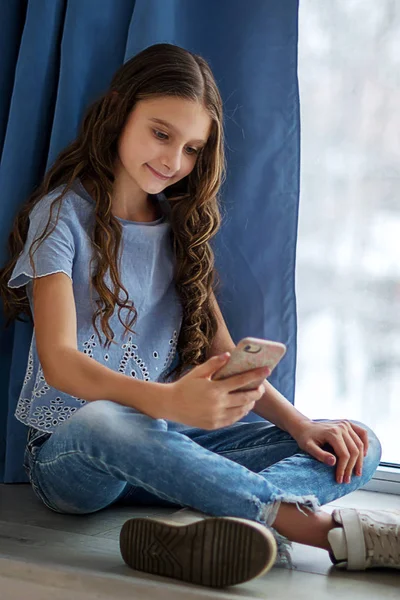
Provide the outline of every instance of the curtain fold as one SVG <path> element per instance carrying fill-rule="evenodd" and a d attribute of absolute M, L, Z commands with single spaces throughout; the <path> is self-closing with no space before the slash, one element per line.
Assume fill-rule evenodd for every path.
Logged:
<path fill-rule="evenodd" d="M 226 321 L 235 342 L 247 335 L 283 341 L 288 347 L 288 353 L 269 380 L 290 402 L 294 400 L 296 345 L 295 261 L 299 194 L 299 138 L 300 132 L 297 63 L 298 0 L 283 0 L 276 2 L 233 0 L 86 0 L 4 1 L 0 2 L 0 157 L 0 265 L 4 264 L 7 254 L 5 243 L 17 211 L 62 148 L 73 139 L 86 106 L 107 87 L 118 66 L 149 45 L 161 42 L 175 43 L 203 56 L 211 65 L 224 101 L 228 172 L 222 192 L 223 224 L 213 243 L 221 285 L 217 296 Z M 0 305 L 0 482 L 26 482 L 22 464 L 27 429 L 12 416 L 24 378 L 32 327 L 27 323 L 17 322 L 6 330 Z M 245 420 L 260 419 L 251 413 Z"/>

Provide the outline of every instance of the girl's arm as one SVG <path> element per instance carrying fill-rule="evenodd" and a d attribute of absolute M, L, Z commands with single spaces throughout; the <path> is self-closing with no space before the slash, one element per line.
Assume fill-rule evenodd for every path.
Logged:
<path fill-rule="evenodd" d="M 311 420 L 301 413 L 275 388 L 266 379 L 264 382 L 265 392 L 261 398 L 257 401 L 253 411 L 260 416 L 288 432 L 293 436 L 303 424 Z M 218 329 L 217 334 L 209 351 L 207 358 L 233 350 L 235 346 L 213 292 L 211 298 L 213 304 L 215 315 L 218 321 Z"/>
<path fill-rule="evenodd" d="M 213 307 L 214 314 L 218 322 L 218 328 L 217 333 L 207 354 L 207 360 L 213 356 L 221 354 L 228 351 L 231 352 L 235 347 L 235 343 L 231 337 L 216 298 L 214 292 L 211 292 L 211 303 Z"/>
<path fill-rule="evenodd" d="M 265 392 L 256 404 L 253 410 L 255 413 L 276 425 L 281 429 L 288 432 L 293 437 L 295 437 L 304 424 L 310 422 L 310 419 L 301 413 L 273 386 L 266 380 L 264 382 Z"/>
<path fill-rule="evenodd" d="M 76 310 L 71 279 L 64 272 L 33 279 L 33 291 L 34 323 L 37 349 L 44 376 L 49 385 L 63 392 L 88 401 L 103 400 L 111 400 L 123 405 L 133 407 L 154 418 L 162 418 L 163 410 L 164 387 L 162 383 L 141 381 L 108 368 L 78 350 L 77 344 Z"/>

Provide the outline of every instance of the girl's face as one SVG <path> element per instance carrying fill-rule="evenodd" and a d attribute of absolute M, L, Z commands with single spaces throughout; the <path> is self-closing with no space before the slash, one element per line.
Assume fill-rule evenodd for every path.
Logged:
<path fill-rule="evenodd" d="M 211 119 L 201 104 L 176 97 L 165 96 L 152 99 L 139 101 L 130 114 L 118 142 L 119 172 L 122 167 L 124 178 L 128 176 L 140 189 L 148 194 L 156 194 L 185 177 L 194 169 L 199 150 L 206 144 L 211 128 Z"/>

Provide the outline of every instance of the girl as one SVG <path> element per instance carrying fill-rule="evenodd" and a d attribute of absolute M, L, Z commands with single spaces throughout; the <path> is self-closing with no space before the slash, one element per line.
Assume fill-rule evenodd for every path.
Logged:
<path fill-rule="evenodd" d="M 118 69 L 107 92 L 89 108 L 77 137 L 58 157 L 41 184 L 20 211 L 9 239 L 10 259 L 0 273 L 0 289 L 8 322 L 24 313 L 33 318 L 34 327 L 26 373 L 15 416 L 29 427 L 24 463 L 34 491 L 47 507 L 59 513 L 89 514 L 118 502 L 184 508 L 173 518 L 130 519 L 121 530 L 121 551 L 126 562 L 134 568 L 210 586 L 236 584 L 269 571 L 277 556 L 290 563 L 290 540 L 327 549 L 334 564 L 352 569 L 380 566 L 400 568 L 399 514 L 336 509 L 332 516 L 319 507 L 360 487 L 371 478 L 381 458 L 381 445 L 372 430 L 354 421 L 312 421 L 300 413 L 266 381 L 251 392 L 234 391 L 270 372 L 258 369 L 217 382 L 210 378 L 228 359 L 233 344 L 214 295 L 216 275 L 210 241 L 221 224 L 217 197 L 224 175 L 223 121 L 221 97 L 208 64 L 200 57 L 174 45 L 157 44 L 141 52 Z M 257 405 L 257 413 L 269 420 L 247 423 L 239 420 Z M 379 545 L 374 526 L 379 521 Z"/>

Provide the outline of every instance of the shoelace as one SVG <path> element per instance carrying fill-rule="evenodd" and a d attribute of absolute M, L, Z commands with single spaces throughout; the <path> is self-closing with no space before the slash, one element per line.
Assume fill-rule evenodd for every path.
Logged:
<path fill-rule="evenodd" d="M 370 523 L 367 519 L 362 517 L 362 519 L 367 525 L 365 532 L 366 543 L 368 550 L 368 555 L 367 562 L 368 566 L 376 566 L 374 567 L 385 566 L 398 567 L 400 564 L 400 543 L 398 537 L 400 534 L 400 526 L 392 525 L 378 525 Z"/>

